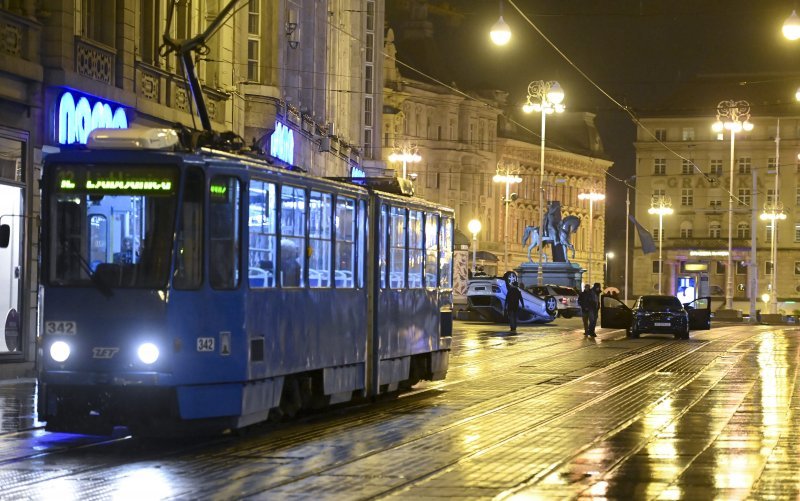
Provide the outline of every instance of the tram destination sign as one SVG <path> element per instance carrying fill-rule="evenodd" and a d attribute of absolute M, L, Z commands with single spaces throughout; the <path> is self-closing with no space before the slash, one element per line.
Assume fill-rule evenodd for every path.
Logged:
<path fill-rule="evenodd" d="M 109 194 L 144 195 L 166 195 L 175 193 L 176 189 L 177 173 L 174 168 L 164 167 L 133 168 L 127 169 L 115 168 L 111 169 L 92 167 L 87 168 L 69 167 L 62 167 L 57 170 L 55 181 L 55 191 L 63 193 Z"/>

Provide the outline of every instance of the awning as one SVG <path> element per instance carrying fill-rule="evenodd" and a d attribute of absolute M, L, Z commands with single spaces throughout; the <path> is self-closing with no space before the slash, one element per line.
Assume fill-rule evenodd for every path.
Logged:
<path fill-rule="evenodd" d="M 480 261 L 486 261 L 495 263 L 498 262 L 498 257 L 492 253 L 486 251 L 482 251 L 480 250 L 476 252 L 476 259 Z"/>

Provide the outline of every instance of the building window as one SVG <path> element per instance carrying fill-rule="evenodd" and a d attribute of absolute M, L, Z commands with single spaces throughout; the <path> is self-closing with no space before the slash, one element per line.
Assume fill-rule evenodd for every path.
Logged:
<path fill-rule="evenodd" d="M 726 273 L 726 266 L 724 262 L 722 261 L 716 261 L 716 274 L 719 275 L 725 275 Z"/>
<path fill-rule="evenodd" d="M 684 127 L 682 130 L 682 140 L 685 141 L 690 141 L 695 140 L 695 129 L 692 127 Z"/>
<path fill-rule="evenodd" d="M 740 188 L 738 191 L 738 206 L 749 206 L 751 201 L 750 196 L 751 198 L 751 193 L 750 189 Z"/>
<path fill-rule="evenodd" d="M 716 176 L 722 176 L 723 162 L 721 159 L 711 159 L 710 162 L 710 169 L 709 174 Z"/>
<path fill-rule="evenodd" d="M 800 224 L 795 223 L 795 236 L 794 238 L 795 242 L 800 242 Z"/>
<path fill-rule="evenodd" d="M 720 238 L 721 236 L 721 227 L 720 223 L 716 222 L 712 222 L 709 226 L 709 237 L 712 238 Z"/>
<path fill-rule="evenodd" d="M 768 173 L 774 174 L 777 170 L 777 161 L 775 157 L 769 157 L 767 163 Z"/>
<path fill-rule="evenodd" d="M 746 262 L 744 261 L 736 261 L 735 264 L 735 274 L 738 275 L 746 275 L 747 273 L 747 269 Z"/>
<path fill-rule="evenodd" d="M 651 198 L 651 202 L 652 204 L 656 204 L 662 199 L 666 196 L 666 190 L 664 189 L 654 189 L 652 192 Z"/>
<path fill-rule="evenodd" d="M 690 175 L 694 173 L 694 160 L 692 159 L 683 159 L 682 162 L 682 174 L 685 175 Z"/>
<path fill-rule="evenodd" d="M 768 275 L 772 275 L 773 273 L 773 263 L 769 261 L 766 261 L 765 264 L 765 274 Z"/>
<path fill-rule="evenodd" d="M 709 207 L 713 209 L 717 210 L 721 209 L 722 203 L 721 199 L 715 198 L 711 198 L 709 201 Z"/>
<path fill-rule="evenodd" d="M 247 65 L 247 79 L 252 82 L 259 82 L 260 55 L 261 27 L 260 16 L 260 0 L 249 0 L 248 7 L 248 16 Z"/>
<path fill-rule="evenodd" d="M 693 206 L 693 189 L 682 189 L 681 200 L 681 206 Z"/>
<path fill-rule="evenodd" d="M 774 204 L 776 199 L 775 194 L 775 190 L 773 189 L 767 189 L 766 199 L 766 203 L 769 204 Z"/>
<path fill-rule="evenodd" d="M 740 157 L 738 160 L 738 174 L 747 174 L 751 173 L 751 167 L 752 161 L 750 157 Z"/>
<path fill-rule="evenodd" d="M 773 222 L 768 220 L 766 223 L 765 228 L 765 242 L 770 243 L 772 239 L 772 232 Z"/>
<path fill-rule="evenodd" d="M 655 129 L 654 134 L 657 141 L 661 141 L 662 142 L 667 141 L 667 129 L 659 128 L 660 129 Z"/>
<path fill-rule="evenodd" d="M 742 222 L 737 225 L 737 238 L 742 239 L 746 239 L 750 237 L 750 231 L 749 224 L 744 222 Z"/>
<path fill-rule="evenodd" d="M 660 269 L 660 261 L 658 260 L 653 260 L 652 263 L 652 273 L 657 274 L 659 273 Z"/>
<path fill-rule="evenodd" d="M 796 261 L 794 264 L 794 274 L 796 275 L 800 275 L 800 262 Z"/>
<path fill-rule="evenodd" d="M 795 205 L 800 206 L 800 187 L 796 188 L 796 200 Z"/>
<path fill-rule="evenodd" d="M 106 0 L 81 0 L 80 35 L 98 42 L 110 47 L 115 47 L 115 30 L 116 24 L 115 7 L 117 2 L 113 2 Z"/>
<path fill-rule="evenodd" d="M 693 228 L 690 222 L 682 222 L 680 228 L 680 234 L 681 238 L 692 238 L 693 236 Z"/>
<path fill-rule="evenodd" d="M 140 30 L 138 52 L 142 62 L 157 66 L 159 65 L 158 48 L 161 42 L 162 31 L 160 22 L 161 16 L 159 9 L 160 4 L 159 0 L 143 0 L 141 4 L 140 17 Z"/>
<path fill-rule="evenodd" d="M 654 166 L 654 175 L 666 175 L 666 158 L 655 158 L 653 166 Z"/>
<path fill-rule="evenodd" d="M 662 236 L 661 236 L 658 228 L 654 228 L 652 231 L 652 233 L 654 240 L 659 241 L 657 240 L 661 240 Z"/>

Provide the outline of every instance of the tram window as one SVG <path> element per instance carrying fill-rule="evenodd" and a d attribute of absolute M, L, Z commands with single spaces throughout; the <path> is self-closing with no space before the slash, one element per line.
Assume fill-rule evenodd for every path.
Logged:
<path fill-rule="evenodd" d="M 397 207 L 391 207 L 390 212 L 390 235 L 389 288 L 402 288 L 406 287 L 405 275 L 406 255 L 406 238 L 407 218 L 405 209 Z"/>
<path fill-rule="evenodd" d="M 453 219 L 447 218 L 442 221 L 440 236 L 440 288 L 452 288 L 452 259 L 453 255 L 452 251 L 453 247 Z"/>
<path fill-rule="evenodd" d="M 91 215 L 89 218 L 89 242 L 90 246 L 89 253 L 89 262 L 92 269 L 96 269 L 97 264 L 108 261 L 108 224 L 106 216 L 102 215 Z"/>
<path fill-rule="evenodd" d="M 332 194 L 311 191 L 309 201 L 309 287 L 331 287 L 331 248 Z"/>
<path fill-rule="evenodd" d="M 239 286 L 239 271 L 240 226 L 239 222 L 240 194 L 239 182 L 237 178 L 230 176 L 214 176 L 211 181 L 209 191 L 209 273 L 211 286 L 216 289 L 233 289 Z"/>
<path fill-rule="evenodd" d="M 423 283 L 424 242 L 423 240 L 423 219 L 421 211 L 411 210 L 409 214 L 408 274 L 408 284 L 409 288 L 423 288 Z"/>
<path fill-rule="evenodd" d="M 337 197 L 335 216 L 336 242 L 335 247 L 335 261 L 336 265 L 335 274 L 335 286 L 338 288 L 354 288 L 355 256 L 355 230 L 356 224 L 355 211 L 356 207 L 354 198 L 341 197 Z"/>
<path fill-rule="evenodd" d="M 357 269 L 358 281 L 358 287 L 363 288 L 365 283 L 364 278 L 366 274 L 366 262 L 365 257 L 367 254 L 367 243 L 369 235 L 369 228 L 367 224 L 367 219 L 368 215 L 367 208 L 367 204 L 365 200 L 359 200 L 358 221 L 357 227 L 358 237 L 357 257 L 358 265 Z"/>
<path fill-rule="evenodd" d="M 177 246 L 176 263 L 173 284 L 176 289 L 191 289 L 198 288 L 202 282 L 202 239 L 204 223 L 204 206 L 203 202 L 204 184 L 204 173 L 199 169 L 194 168 L 187 171 L 185 183 L 177 237 Z"/>
<path fill-rule="evenodd" d="M 388 220 L 388 206 L 384 204 L 381 207 L 381 211 L 378 232 L 379 238 L 379 251 L 378 260 L 380 279 L 380 288 L 386 288 L 387 262 L 387 256 Z"/>
<path fill-rule="evenodd" d="M 425 263 L 425 283 L 426 287 L 435 288 L 437 285 L 438 259 L 438 233 L 439 219 L 438 215 L 432 214 L 426 214 L 425 227 L 425 240 L 426 256 Z"/>
<path fill-rule="evenodd" d="M 282 186 L 281 193 L 281 221 L 280 264 L 279 275 L 281 279 L 281 285 L 285 287 L 299 287 L 304 285 L 305 257 L 305 234 L 306 200 L 305 193 L 302 188 L 289 186 Z"/>
<path fill-rule="evenodd" d="M 256 180 L 251 180 L 249 190 L 249 218 L 248 223 L 249 235 L 248 278 L 250 287 L 255 288 L 274 287 L 276 272 L 276 189 L 275 184 Z"/>

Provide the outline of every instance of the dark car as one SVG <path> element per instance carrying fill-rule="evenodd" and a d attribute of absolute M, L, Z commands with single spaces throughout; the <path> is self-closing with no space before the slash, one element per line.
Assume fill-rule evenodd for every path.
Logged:
<path fill-rule="evenodd" d="M 637 338 L 643 333 L 665 333 L 672 334 L 677 339 L 689 339 L 690 330 L 710 330 L 710 297 L 699 298 L 683 305 L 675 295 L 646 295 L 638 298 L 632 309 L 617 299 L 610 296 L 603 296 L 601 308 L 601 328 L 626 328 L 628 337 Z"/>

